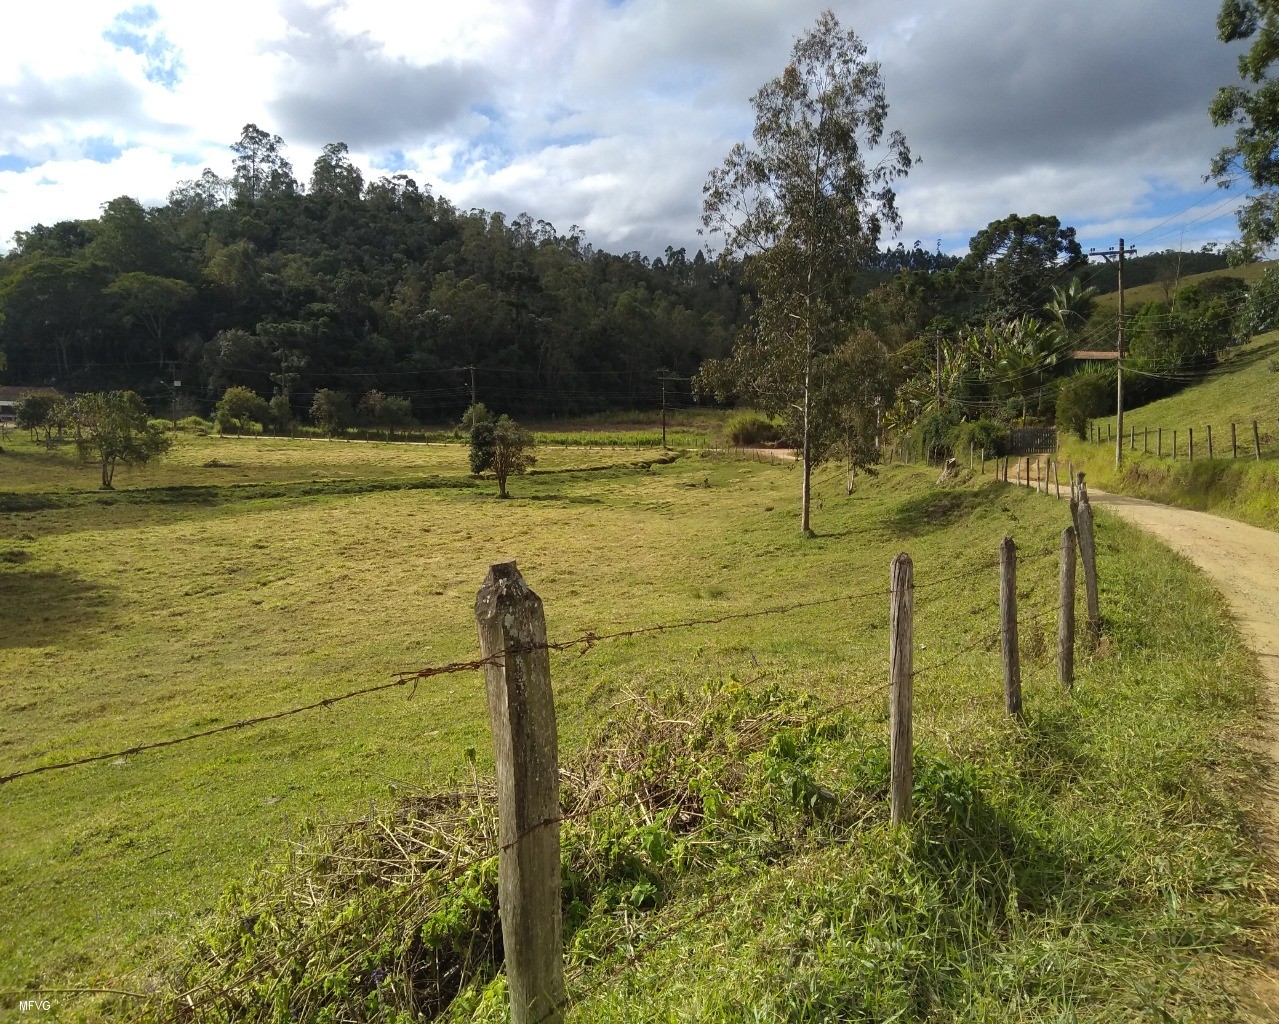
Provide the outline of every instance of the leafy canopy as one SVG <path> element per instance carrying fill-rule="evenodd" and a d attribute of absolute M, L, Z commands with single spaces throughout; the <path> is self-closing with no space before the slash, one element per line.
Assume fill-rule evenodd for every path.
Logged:
<path fill-rule="evenodd" d="M 1222 86 L 1209 108 L 1214 126 L 1235 126 L 1234 141 L 1219 152 L 1212 164 L 1212 175 L 1225 187 L 1243 173 L 1263 192 L 1248 199 L 1238 210 L 1238 220 L 1245 244 L 1267 246 L 1279 238 L 1279 81 L 1273 77 L 1272 68 L 1279 55 L 1279 0 L 1223 0 L 1217 22 L 1218 36 L 1223 43 L 1252 42 L 1247 51 L 1239 57 L 1238 66 L 1241 85 Z"/>

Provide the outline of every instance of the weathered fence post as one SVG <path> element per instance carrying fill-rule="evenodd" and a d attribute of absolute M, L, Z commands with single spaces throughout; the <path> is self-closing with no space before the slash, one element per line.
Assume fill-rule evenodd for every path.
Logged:
<path fill-rule="evenodd" d="M 1001 627 L 1000 631 L 1004 673 L 1004 686 L 1007 712 L 1011 717 L 1020 720 L 1022 716 L 1022 703 L 1018 640 L 1016 584 L 1016 546 L 1011 536 L 1006 536 L 1000 545 L 1000 611 Z"/>
<path fill-rule="evenodd" d="M 1207 446 L 1208 457 L 1211 461 L 1213 457 L 1213 447 L 1211 425 L 1209 424 L 1206 428 Z"/>
<path fill-rule="evenodd" d="M 1258 424 L 1256 420 L 1252 420 L 1252 427 L 1254 442 L 1254 446 L 1255 460 L 1259 461 L 1260 457 L 1260 446 Z"/>
<path fill-rule="evenodd" d="M 1005 455 L 1004 462 L 1004 482 L 1007 483 L 1009 482 L 1009 457 Z"/>
<path fill-rule="evenodd" d="M 1075 574 L 1076 540 L 1074 527 L 1066 527 L 1061 536 L 1059 587 L 1058 656 L 1058 675 L 1060 684 L 1066 692 L 1073 691 L 1074 676 L 1075 594 Z"/>
<path fill-rule="evenodd" d="M 1098 589 L 1096 566 L 1094 520 L 1082 471 L 1078 476 L 1077 498 L 1070 504 L 1080 556 L 1080 560 L 1084 570 L 1087 626 L 1090 645 L 1095 646 L 1100 640 L 1100 623 Z"/>
<path fill-rule="evenodd" d="M 541 600 L 527 587 L 514 562 L 493 564 L 477 596 L 475 608 L 482 657 L 494 659 L 484 667 L 490 723 L 495 746 L 500 842 L 498 894 L 512 1024 L 560 1024 L 565 994 L 561 906 L 560 809 L 556 720 L 551 689 L 545 618 Z"/>
<path fill-rule="evenodd" d="M 1135 424 L 1132 424 L 1130 431 L 1130 451 L 1135 451 Z"/>
<path fill-rule="evenodd" d="M 1177 430 L 1174 428 L 1172 432 L 1172 459 L 1175 461 L 1178 455 L 1178 447 Z"/>
<path fill-rule="evenodd" d="M 985 468 L 986 454 L 986 450 L 984 446 L 981 450 L 980 469 L 981 475 L 984 476 Z"/>
<path fill-rule="evenodd" d="M 1061 492 L 1059 474 L 1059 460 L 1054 458 L 1052 463 L 1053 471 L 1053 476 L 1055 487 L 1056 497 L 1059 501 L 1061 498 Z"/>
<path fill-rule="evenodd" d="M 1233 420 L 1230 424 L 1231 439 L 1232 459 L 1237 459 L 1237 441 L 1236 426 Z"/>
<path fill-rule="evenodd" d="M 891 565 L 890 630 L 890 792 L 891 822 L 894 826 L 909 822 L 912 810 L 913 764 L 912 708 L 913 694 L 913 564 L 909 555 L 903 552 L 894 558 Z"/>
<path fill-rule="evenodd" d="M 1149 429 L 1147 425 L 1143 429 L 1143 455 L 1148 454 L 1148 439 Z"/>
<path fill-rule="evenodd" d="M 971 441 L 969 444 L 969 467 L 970 473 L 973 468 L 974 464 L 974 445 Z"/>
<path fill-rule="evenodd" d="M 1075 497 L 1075 476 L 1073 468 L 1073 458 L 1068 458 L 1068 481 L 1071 492 L 1071 500 L 1073 501 Z"/>
<path fill-rule="evenodd" d="M 1030 456 L 1025 456 L 1023 460 L 1023 478 L 1020 482 L 1028 488 L 1031 486 L 1030 467 Z"/>
<path fill-rule="evenodd" d="M 1192 427 L 1188 429 L 1188 457 L 1189 461 L 1193 462 L 1194 456 L 1194 432 Z"/>
<path fill-rule="evenodd" d="M 1159 458 L 1162 458 L 1162 426 L 1157 429 L 1157 454 Z"/>
<path fill-rule="evenodd" d="M 1112 424 L 1108 422 L 1107 425 L 1107 443 L 1113 441 L 1113 433 Z"/>

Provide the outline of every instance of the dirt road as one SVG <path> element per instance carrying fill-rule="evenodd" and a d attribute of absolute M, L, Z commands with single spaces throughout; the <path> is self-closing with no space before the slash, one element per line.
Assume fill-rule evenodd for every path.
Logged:
<path fill-rule="evenodd" d="M 1213 515 L 1154 503 L 1128 496 L 1091 491 L 1092 504 L 1120 516 L 1156 536 L 1202 569 L 1225 597 L 1247 643 L 1258 656 L 1267 681 L 1268 714 L 1264 716 L 1258 744 L 1279 766 L 1279 533 Z M 1253 1011 L 1263 1020 L 1279 1021 L 1279 954 L 1275 954 L 1269 976 L 1252 979 Z M 1272 864 L 1279 864 L 1279 768 L 1273 767 L 1267 788 L 1261 795 L 1264 834 L 1269 842 Z"/>

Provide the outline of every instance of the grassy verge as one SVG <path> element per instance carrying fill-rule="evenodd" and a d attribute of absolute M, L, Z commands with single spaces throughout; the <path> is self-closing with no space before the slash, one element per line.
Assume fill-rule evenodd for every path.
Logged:
<path fill-rule="evenodd" d="M 1228 516 L 1272 529 L 1279 528 L 1279 419 L 1275 399 L 1279 391 L 1279 375 L 1271 367 L 1279 364 L 1279 335 L 1269 333 L 1234 351 L 1206 381 L 1172 396 L 1125 413 L 1124 470 L 1114 470 L 1114 441 L 1098 444 L 1063 438 L 1061 459 L 1071 459 L 1095 487 Z M 1094 421 L 1102 437 L 1116 429 L 1115 417 Z M 1256 460 L 1252 432 L 1252 421 L 1257 420 L 1261 458 Z M 1235 424 L 1238 458 L 1232 456 L 1230 424 Z M 1195 460 L 1189 460 L 1189 429 L 1195 434 Z M 1207 458 L 1208 427 L 1213 437 L 1213 458 Z M 1172 458 L 1175 429 L 1178 458 Z M 1159 456 L 1161 432 L 1163 456 Z"/>
<path fill-rule="evenodd" d="M 1255 710 L 1257 676 L 1216 598 L 1186 565 L 1103 514 L 1100 537 L 1107 646 L 1084 664 L 1075 701 L 1056 692 L 1049 637 L 1064 506 L 1026 491 L 976 481 L 936 490 L 927 471 L 896 467 L 846 500 L 839 473 L 818 475 L 815 541 L 796 536 L 797 471 L 788 466 L 688 457 L 673 464 L 528 478 L 512 502 L 462 487 L 233 499 L 206 506 L 126 502 L 13 513 L 0 520 L 0 711 L 0 761 L 6 771 L 166 738 L 385 680 L 393 671 L 473 657 L 472 599 L 489 563 L 513 557 L 546 603 L 551 639 L 882 590 L 892 554 L 909 549 L 916 562 L 918 822 L 899 834 L 886 826 L 884 674 L 887 604 L 881 596 L 606 644 L 553 662 L 565 759 L 592 770 L 620 800 L 596 806 L 579 786 L 585 814 L 572 831 L 571 961 L 576 1019 L 909 1018 L 1028 1020 L 1230 1016 L 1233 1004 L 1215 980 L 1257 956 L 1250 940 L 1265 904 L 1238 799 L 1254 771 L 1233 737 Z M 282 959 L 270 999 L 354 998 L 364 1019 L 395 1020 L 389 973 L 408 962 L 426 992 L 436 962 L 457 1016 L 499 1016 L 500 980 L 493 981 L 491 866 L 450 883 L 429 857 L 406 868 L 424 881 L 412 914 L 389 916 L 394 888 L 314 865 L 378 847 L 381 824 L 407 820 L 402 796 L 450 790 L 486 772 L 487 733 L 479 678 L 457 674 L 422 683 L 414 696 L 376 697 L 252 730 L 7 785 L 0 871 L 7 925 L 0 937 L 0 988 L 104 984 L 164 992 L 175 978 L 227 982 L 199 957 L 157 968 L 194 927 L 231 968 L 262 949 Z M 1021 543 L 1026 728 L 1004 720 L 995 645 L 996 543 L 1008 531 Z M 416 821 L 437 822 L 482 853 L 484 811 L 465 803 L 448 810 L 419 797 Z M 344 937 L 311 964 L 292 943 L 336 925 Z M 137 1007 L 64 997 L 63 1010 L 112 1020 Z M 314 915 L 301 912 L 289 879 L 318 886 Z M 338 817 L 364 823 L 307 836 L 303 822 Z M 982 570 L 959 585 L 940 581 L 968 569 Z M 469 959 L 449 953 L 466 936 Z"/>

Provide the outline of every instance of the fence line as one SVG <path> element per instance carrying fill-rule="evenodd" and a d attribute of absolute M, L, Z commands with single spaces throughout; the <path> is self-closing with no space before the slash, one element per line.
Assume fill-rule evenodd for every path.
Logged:
<path fill-rule="evenodd" d="M 548 653 L 575 650 L 583 655 L 602 642 L 773 615 L 787 614 L 797 610 L 895 595 L 912 606 L 915 589 L 934 588 L 989 572 L 1002 561 L 991 557 L 980 564 L 915 586 L 908 557 L 900 556 L 893 566 L 901 562 L 908 571 L 889 588 L 876 588 L 830 598 L 774 606 L 754 611 L 640 627 L 607 633 L 587 632 L 567 641 L 550 642 L 545 639 L 544 617 L 540 629 L 517 630 L 495 642 L 491 636 L 480 645 L 490 653 L 477 659 L 400 673 L 394 681 L 368 687 L 294 708 L 155 743 L 138 745 L 125 750 L 28 770 L 0 778 L 0 783 L 39 773 L 173 745 L 321 708 L 360 696 L 394 688 L 414 687 L 419 680 L 448 673 L 485 669 L 490 680 L 489 693 L 490 716 L 496 743 L 511 726 L 502 720 L 510 710 L 509 696 L 498 699 L 493 679 L 507 671 L 544 675 L 546 704 L 551 718 L 551 743 L 554 747 L 554 712 L 551 703 Z M 516 849 L 545 830 L 544 868 L 558 879 L 560 868 L 559 829 L 549 827 L 595 814 L 614 806 L 633 803 L 635 795 L 629 792 L 565 813 L 561 809 L 557 781 L 562 774 L 556 765 L 550 771 L 554 785 L 554 803 L 543 804 L 556 810 L 519 821 L 519 816 L 488 850 L 454 864 L 443 874 L 426 873 L 394 895 L 390 914 L 384 905 L 339 920 L 319 935 L 311 937 L 301 948 L 313 947 L 331 939 L 344 928 L 359 925 L 375 910 L 394 920 L 427 885 L 437 887 L 443 900 L 448 886 L 474 868 L 495 857 L 499 859 L 499 887 L 505 894 L 498 907 L 511 907 L 523 902 L 519 887 L 502 880 L 512 862 L 520 861 L 528 870 L 526 851 Z M 563 971 L 562 946 L 557 950 L 558 982 L 545 983 L 538 974 L 531 983 L 521 985 L 510 975 L 522 951 L 545 952 L 546 943 L 515 925 L 507 935 L 507 914 L 502 912 L 504 945 L 512 1002 L 512 1020 L 524 1024 L 557 1021 L 565 1008 L 583 997 L 569 995 Z M 273 969 L 287 966 L 281 958 L 273 954 L 261 958 L 229 983 L 203 982 L 171 997 L 159 997 L 173 1007 L 172 1022 L 188 1018 L 200 1008 L 210 1006 L 221 1000 L 237 1001 L 236 990 Z M 906 657 L 893 673 L 895 691 L 908 694 L 912 679 L 939 671 L 1007 633 L 1007 617 L 996 632 L 980 634 L 968 644 L 937 663 L 914 669 L 910 655 L 914 645 L 909 611 L 900 637 L 890 621 L 897 651 Z M 611 972 L 637 961 L 640 955 L 705 917 L 719 904 L 713 902 L 676 922 L 674 926 L 648 938 Z M 829 703 L 817 713 L 819 717 L 847 710 L 882 696 L 891 684 L 885 682 L 842 702 Z M 907 698 L 896 711 L 907 716 L 905 721 L 894 724 L 893 737 L 904 724 L 904 746 L 893 755 L 894 766 L 911 764 L 910 702 Z M 909 786 L 903 783 L 904 776 L 895 771 L 893 821 L 909 821 L 909 804 L 898 805 L 898 801 L 909 800 Z M 541 602 L 525 587 L 513 564 L 494 568 L 509 571 L 505 578 L 519 585 L 537 604 L 539 616 Z M 1007 578 L 1007 562 L 1001 574 L 1001 591 L 1016 595 L 1016 582 Z M 502 785 L 499 781 L 499 830 L 509 818 L 509 807 L 501 799 Z M 517 756 L 506 768 L 516 776 L 529 771 Z M 1030 559 L 1059 554 L 1057 545 L 1024 556 Z M 1024 623 L 1055 613 L 1055 608 L 1020 617 Z M 1015 711 L 1010 697 L 1009 712 L 1020 722 L 1020 698 Z M 582 967 L 569 979 L 575 982 L 586 975 L 588 967 Z M 546 924 L 551 915 L 529 914 L 524 915 Z M 524 728 L 541 718 L 518 712 L 526 718 Z M 1080 492 L 1083 504 L 1088 505 L 1081 474 Z M 120 990 L 108 990 L 123 997 L 138 995 Z M 533 773 L 545 776 L 548 769 L 534 766 Z M 146 997 L 153 1008 L 158 996 Z M 477 602 L 477 621 L 481 621 L 480 602 Z M 195 998 L 204 993 L 209 994 L 197 1004 Z M 499 749 L 499 779 L 503 756 Z M 591 992 L 607 983 L 607 976 Z M 1064 586 L 1060 600 L 1067 601 Z M 1009 537 L 1003 547 L 1012 546 Z M 1073 607 L 1074 594 L 1068 595 Z"/>
<path fill-rule="evenodd" d="M 1143 426 L 1140 430 L 1130 421 L 1130 429 L 1125 444 L 1125 450 L 1163 458 L 1195 460 L 1194 427 Z M 1253 419 L 1249 421 L 1229 421 L 1230 450 L 1229 459 L 1235 461 L 1242 457 L 1259 461 L 1265 448 L 1272 442 L 1279 442 L 1279 430 L 1274 435 L 1262 434 L 1261 420 Z M 1107 421 L 1104 434 L 1101 423 L 1089 424 L 1087 439 L 1089 443 L 1103 445 L 1114 444 L 1112 425 Z M 1228 456 L 1214 451 L 1212 423 L 1205 423 L 1203 435 L 1206 439 L 1208 459 L 1224 460 Z M 1165 450 L 1165 431 L 1171 434 L 1171 444 Z M 1253 443 L 1248 446 L 1246 438 L 1250 431 Z M 1240 426 L 1242 426 L 1244 443 L 1240 444 Z M 1279 418 L 1273 424 L 1279 428 Z"/>

